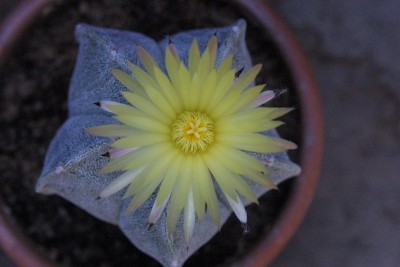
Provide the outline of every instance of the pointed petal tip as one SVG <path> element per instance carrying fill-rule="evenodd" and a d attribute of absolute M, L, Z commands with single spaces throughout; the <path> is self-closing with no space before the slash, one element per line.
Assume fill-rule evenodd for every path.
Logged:
<path fill-rule="evenodd" d="M 165 198 L 163 202 L 161 204 L 157 205 L 157 201 L 158 200 L 154 201 L 152 209 L 150 213 L 149 220 L 149 224 L 154 224 L 157 222 L 165 208 L 169 200 L 170 196 L 169 194 L 169 196 Z"/>
<path fill-rule="evenodd" d="M 107 100 L 100 100 L 102 101 L 98 101 L 93 104 L 99 107 L 105 111 L 112 113 L 113 113 L 109 108 L 108 106 L 115 106 L 120 105 L 118 106 L 124 105 L 120 103 L 115 101 Z"/>
<path fill-rule="evenodd" d="M 294 142 L 288 141 L 286 140 L 285 144 L 285 148 L 289 150 L 293 150 L 298 148 L 297 144 L 293 143 Z"/>
<path fill-rule="evenodd" d="M 146 51 L 141 44 L 137 43 L 136 44 L 136 49 L 141 57 L 142 57 L 145 52 L 146 54 Z"/>
<path fill-rule="evenodd" d="M 109 173 L 105 168 L 104 168 L 100 170 L 99 173 L 101 175 Z"/>
<path fill-rule="evenodd" d="M 230 205 L 236 216 L 242 224 L 243 223 L 247 223 L 247 213 L 243 204 L 239 196 L 236 196 L 236 201 L 231 198 L 227 195 L 226 196 L 226 197 Z"/>
<path fill-rule="evenodd" d="M 280 147 L 285 150 L 293 150 L 298 148 L 297 144 L 288 140 L 280 138 L 275 138 L 275 140 L 273 142 Z"/>
<path fill-rule="evenodd" d="M 129 206 L 124 213 L 126 216 L 127 216 L 134 212 L 136 209 L 134 209 L 134 208 Z"/>
<path fill-rule="evenodd" d="M 268 91 L 261 92 L 251 103 L 244 107 L 244 109 L 256 108 L 257 107 L 261 106 L 266 103 L 270 101 L 275 97 L 275 93 L 271 90 L 266 90 Z M 261 86 L 266 86 L 264 85 L 263 85 Z"/>
<path fill-rule="evenodd" d="M 108 151 L 100 156 L 110 158 L 110 152 Z"/>
<path fill-rule="evenodd" d="M 242 67 L 242 68 L 238 70 L 235 74 L 235 77 L 238 78 L 240 76 L 244 69 L 244 67 Z"/>
<path fill-rule="evenodd" d="M 130 209 L 128 209 L 123 212 L 123 216 L 128 216 L 132 213 L 128 210 Z"/>
<path fill-rule="evenodd" d="M 267 90 L 263 92 L 259 95 L 263 95 L 261 96 L 265 97 L 265 102 L 263 103 L 265 103 L 271 100 L 276 97 L 276 95 L 274 91 L 272 90 Z"/>
<path fill-rule="evenodd" d="M 279 187 L 275 184 L 274 185 L 272 188 L 274 190 L 280 191 Z"/>
<path fill-rule="evenodd" d="M 119 157 L 120 157 L 134 151 L 138 149 L 139 148 L 112 148 L 108 153 L 108 157 L 112 159 Z"/>
<path fill-rule="evenodd" d="M 98 199 L 102 199 L 108 196 L 110 196 L 103 190 L 99 195 L 97 198 Z"/>
<path fill-rule="evenodd" d="M 110 183 L 100 192 L 99 197 L 102 198 L 108 197 L 120 191 L 131 183 L 135 177 L 133 172 L 132 171 L 130 172 L 126 172 L 122 174 L 116 178 Z"/>
<path fill-rule="evenodd" d="M 175 56 L 176 56 L 177 52 L 176 48 L 173 42 L 169 37 L 168 39 L 168 43 L 167 47 L 171 53 Z"/>
<path fill-rule="evenodd" d="M 168 45 L 173 44 L 173 42 L 170 36 L 171 35 L 166 35 L 166 37 L 168 40 Z"/>

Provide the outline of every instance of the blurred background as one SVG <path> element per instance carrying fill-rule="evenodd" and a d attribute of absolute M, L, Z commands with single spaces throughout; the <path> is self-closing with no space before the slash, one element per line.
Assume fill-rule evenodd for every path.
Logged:
<path fill-rule="evenodd" d="M 319 85 L 324 109 L 326 126 L 326 145 L 324 163 L 319 186 L 313 202 L 307 215 L 299 230 L 272 266 L 397 266 L 400 262 L 400 90 L 400 0 L 349 0 L 345 1 L 327 0 L 270 0 L 269 2 L 283 17 L 294 32 L 309 58 Z M 0 0 L 0 21 L 19 0 L 14 0 Z M 0 267 L 9 267 L 14 266 L 0 251 Z"/>

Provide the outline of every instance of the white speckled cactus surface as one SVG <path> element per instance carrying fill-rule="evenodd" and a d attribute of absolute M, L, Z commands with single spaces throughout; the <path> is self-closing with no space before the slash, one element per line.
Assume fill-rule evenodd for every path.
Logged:
<path fill-rule="evenodd" d="M 300 168 L 289 160 L 285 150 L 297 148 L 295 144 L 280 138 L 274 128 L 282 124 L 276 118 L 290 111 L 290 108 L 272 108 L 266 103 L 274 97 L 273 91 L 264 89 L 264 85 L 253 85 L 261 66 L 253 66 L 245 42 L 245 22 L 241 20 L 229 27 L 195 30 L 179 33 L 157 42 L 139 33 L 101 28 L 82 24 L 75 27 L 80 49 L 69 90 L 69 117 L 59 130 L 48 149 L 42 173 L 36 185 L 37 192 L 44 194 L 58 194 L 101 220 L 117 225 L 134 245 L 166 266 L 181 266 L 188 257 L 215 235 L 233 210 L 242 224 L 247 222 L 245 206 L 286 179 L 299 174 Z"/>

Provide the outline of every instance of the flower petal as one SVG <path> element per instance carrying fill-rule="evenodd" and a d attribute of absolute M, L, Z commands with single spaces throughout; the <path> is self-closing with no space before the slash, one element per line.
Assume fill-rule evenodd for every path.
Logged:
<path fill-rule="evenodd" d="M 144 202 L 148 200 L 150 196 L 156 189 L 160 183 L 163 177 L 159 175 L 148 179 L 152 182 L 145 187 L 144 187 L 139 191 L 138 189 L 131 202 L 126 210 L 126 214 L 132 213 L 133 212 L 137 210 Z"/>
<path fill-rule="evenodd" d="M 176 112 L 181 112 L 182 110 L 182 105 L 181 100 L 177 93 L 175 88 L 173 87 L 171 82 L 167 76 L 158 68 L 154 68 L 155 78 L 163 94 L 168 101 Z"/>
<path fill-rule="evenodd" d="M 204 155 L 199 155 L 194 162 L 194 170 L 197 174 L 197 182 L 199 186 L 201 193 L 205 200 L 212 219 L 217 227 L 220 228 L 220 217 L 219 212 L 218 201 L 215 190 L 213 182 L 206 164 L 204 160 Z"/>
<path fill-rule="evenodd" d="M 271 113 L 274 108 L 270 108 L 260 107 L 254 109 L 244 110 L 233 114 L 227 115 L 222 116 L 221 119 L 224 123 L 230 123 L 239 125 L 244 122 L 253 121 L 261 119 L 269 119 L 268 115 Z"/>
<path fill-rule="evenodd" d="M 251 83 L 253 83 L 256 77 L 260 71 L 262 67 L 262 65 L 260 64 L 258 64 L 254 66 L 248 71 L 244 74 L 240 76 L 237 80 L 235 84 L 232 88 L 232 90 L 238 89 L 242 91 L 246 89 Z"/>
<path fill-rule="evenodd" d="M 181 63 L 178 71 L 178 75 L 179 83 L 177 87 L 180 97 L 181 95 L 182 102 L 184 109 L 188 109 L 191 96 L 191 86 L 190 88 L 191 83 L 191 79 L 189 71 L 183 63 Z"/>
<path fill-rule="evenodd" d="M 265 166 L 259 161 L 255 158 L 244 152 L 229 146 L 224 146 L 219 144 L 209 152 L 217 151 L 215 152 L 223 165 L 224 164 L 234 172 L 241 175 L 246 174 L 245 170 L 251 170 L 257 172 L 267 172 L 268 170 L 266 166 Z"/>
<path fill-rule="evenodd" d="M 144 167 L 135 170 L 127 171 L 122 174 L 114 180 L 101 192 L 99 196 L 100 198 L 104 198 L 112 195 L 116 193 L 127 186 L 143 171 Z"/>
<path fill-rule="evenodd" d="M 96 103 L 96 105 L 97 105 L 102 109 L 105 111 L 109 112 L 113 112 L 110 109 L 111 106 L 125 106 L 127 105 L 118 102 L 107 100 L 102 100 Z"/>
<path fill-rule="evenodd" d="M 230 54 L 224 58 L 224 59 L 220 64 L 217 69 L 217 75 L 219 81 L 225 74 L 231 70 L 233 59 L 233 55 L 231 54 Z"/>
<path fill-rule="evenodd" d="M 137 45 L 137 48 L 139 56 L 147 72 L 154 76 L 154 67 L 158 65 L 152 57 L 141 45 Z"/>
<path fill-rule="evenodd" d="M 177 180 L 172 193 L 170 202 L 168 207 L 167 222 L 167 226 L 168 232 L 170 235 L 174 231 L 181 212 L 187 201 L 188 194 L 190 187 L 191 165 L 191 160 L 189 157 L 185 157 L 180 169 Z"/>
<path fill-rule="evenodd" d="M 158 202 L 154 201 L 152 209 L 150 213 L 149 219 L 149 223 L 150 225 L 155 224 L 161 215 L 165 208 L 168 202 L 170 195 L 168 195 L 161 204 L 157 204 L 157 203 Z"/>
<path fill-rule="evenodd" d="M 234 198 L 236 193 L 234 187 L 230 181 L 231 180 L 232 172 L 227 169 L 221 164 L 219 163 L 218 159 L 214 157 L 209 153 L 205 153 L 203 158 L 208 168 L 219 185 L 224 193 L 228 195 L 229 197 Z"/>
<path fill-rule="evenodd" d="M 252 101 L 254 102 L 252 102 L 246 106 L 245 107 L 244 109 L 248 109 L 257 107 L 262 105 L 268 102 L 274 98 L 275 97 L 275 93 L 271 90 L 267 90 L 267 91 L 262 92 L 257 98 Z"/>
<path fill-rule="evenodd" d="M 122 125 L 115 124 L 111 125 L 103 125 L 84 129 L 88 132 L 93 135 L 107 137 L 122 137 L 126 136 L 135 135 L 141 132 L 142 131 L 133 128 L 126 125 Z"/>
<path fill-rule="evenodd" d="M 165 172 L 171 162 L 175 156 L 175 154 L 169 154 L 166 158 L 161 161 L 154 163 L 150 164 L 142 174 L 143 174 L 133 181 L 126 192 L 124 197 L 128 197 L 133 196 L 132 202 L 130 204 L 127 210 L 128 213 L 135 211 L 139 207 L 145 202 L 156 189 L 164 178 Z"/>
<path fill-rule="evenodd" d="M 207 106 L 211 100 L 213 95 L 213 93 L 216 89 L 217 81 L 217 74 L 215 70 L 212 70 L 207 76 L 204 80 L 204 84 L 202 88 L 202 92 L 199 97 L 197 107 L 199 111 L 204 112 Z M 198 79 L 200 79 L 199 76 Z"/>
<path fill-rule="evenodd" d="M 183 157 L 178 155 L 172 163 L 167 171 L 159 190 L 155 202 L 158 205 L 164 201 L 170 196 L 173 189 L 178 178 L 183 158 Z"/>
<path fill-rule="evenodd" d="M 211 70 L 211 66 L 210 53 L 209 49 L 206 49 L 203 53 L 200 59 L 197 72 L 200 80 L 204 80 Z"/>
<path fill-rule="evenodd" d="M 179 77 L 178 72 L 180 64 L 180 60 L 174 56 L 170 49 L 166 49 L 165 56 L 165 63 L 168 75 L 174 88 L 177 88 L 179 85 Z"/>
<path fill-rule="evenodd" d="M 111 147 L 118 148 L 129 148 L 142 147 L 155 144 L 157 143 L 164 142 L 168 141 L 171 138 L 167 135 L 163 134 L 151 134 L 152 133 L 149 134 L 130 136 L 120 139 L 111 144 Z"/>
<path fill-rule="evenodd" d="M 196 157 L 193 167 L 193 186 L 192 184 L 193 199 L 195 210 L 199 220 L 203 219 L 205 214 L 206 200 L 202 192 L 201 188 L 202 184 L 201 180 L 204 179 L 208 179 L 208 177 L 202 177 L 199 175 L 198 168 L 199 163 L 196 162 L 199 160 L 203 160 L 199 157 Z"/>
<path fill-rule="evenodd" d="M 124 169 L 128 170 L 137 168 L 146 164 L 148 164 L 155 160 L 159 159 L 162 156 L 168 151 L 172 154 L 174 155 L 176 154 L 171 152 L 176 152 L 176 151 L 172 145 L 173 144 L 167 143 L 160 143 L 153 145 L 144 147 L 137 150 L 132 153 L 137 153 L 137 157 L 131 159 L 130 163 L 126 165 Z"/>
<path fill-rule="evenodd" d="M 125 97 L 127 101 L 147 115 L 153 118 L 158 121 L 162 122 L 169 123 L 171 122 L 171 118 L 170 118 L 162 111 L 150 101 L 145 98 L 130 92 L 122 92 L 123 96 Z"/>
<path fill-rule="evenodd" d="M 138 148 L 114 148 L 109 150 L 109 155 L 110 159 L 112 159 L 120 157 L 129 153 L 132 152 Z"/>
<path fill-rule="evenodd" d="M 247 221 L 247 213 L 245 209 L 243 204 L 238 195 L 237 194 L 235 200 L 231 198 L 228 196 L 226 196 L 229 203 L 232 209 L 237 217 L 242 223 L 246 223 Z"/>
<path fill-rule="evenodd" d="M 250 156 L 244 157 L 245 161 L 240 161 L 226 153 L 228 151 L 233 149 L 228 149 L 224 150 L 220 145 L 220 149 L 216 148 L 210 151 L 210 157 L 212 157 L 216 163 L 222 166 L 230 172 L 229 181 L 235 190 L 254 203 L 258 203 L 256 194 L 254 192 L 251 188 L 244 180 L 240 175 L 245 175 L 250 172 L 256 172 L 260 169 L 267 171 L 264 165 L 261 168 L 257 165 L 261 165 L 258 161 Z M 256 165 L 257 169 L 252 166 L 255 165 L 254 160 L 258 163 Z"/>
<path fill-rule="evenodd" d="M 213 117 L 215 118 L 219 118 L 234 106 L 240 97 L 241 95 L 241 91 L 239 90 L 233 90 L 235 91 L 230 90 L 226 96 L 221 101 L 213 110 Z"/>
<path fill-rule="evenodd" d="M 161 122 L 145 117 L 138 117 L 128 116 L 124 115 L 126 116 L 116 116 L 115 118 L 122 123 L 132 127 L 146 131 L 155 132 L 153 133 L 169 134 L 170 132 L 170 128 L 165 124 Z"/>
<path fill-rule="evenodd" d="M 271 178 L 270 178 L 266 176 L 263 173 L 259 172 L 255 172 L 251 171 L 247 173 L 246 172 L 246 177 L 256 183 L 264 186 L 268 188 L 274 189 L 278 189 L 278 188 Z"/>
<path fill-rule="evenodd" d="M 138 81 L 128 74 L 118 69 L 112 69 L 110 70 L 114 77 L 120 82 L 128 89 L 133 92 L 137 93 L 138 95 L 145 96 L 145 92 L 143 87 L 139 83 Z"/>
<path fill-rule="evenodd" d="M 208 104 L 205 111 L 212 115 L 214 109 L 228 92 L 232 85 L 234 80 L 235 74 L 234 70 L 231 70 L 225 74 L 222 78 L 222 79 L 218 81 L 216 88 L 216 89 L 213 93 L 211 100 Z"/>
<path fill-rule="evenodd" d="M 137 157 L 138 157 L 138 153 L 144 149 L 137 149 L 137 150 L 119 157 L 115 159 L 108 163 L 105 167 L 100 170 L 100 174 L 104 174 L 122 170 L 133 160 Z M 144 163 L 142 166 L 145 165 Z"/>
<path fill-rule="evenodd" d="M 199 63 L 200 59 L 200 52 L 198 44 L 197 39 L 194 39 L 191 45 L 189 53 L 188 64 L 189 71 L 192 77 L 195 74 L 198 68 Z"/>
<path fill-rule="evenodd" d="M 265 85 L 258 85 L 253 87 L 252 87 L 244 91 L 237 100 L 234 105 L 232 105 L 230 109 L 229 109 L 223 114 L 231 114 L 241 110 L 247 105 L 248 105 L 257 98 L 258 94 L 259 96 L 261 92 L 264 89 Z"/>
<path fill-rule="evenodd" d="M 131 62 L 128 62 L 128 63 L 135 78 L 145 91 L 146 91 L 146 87 L 150 85 L 151 86 L 156 87 L 156 82 L 152 76 L 147 72 L 143 70 L 143 69 Z M 153 73 L 154 68 L 153 66 L 152 71 Z"/>
<path fill-rule="evenodd" d="M 148 146 L 137 149 L 130 153 L 117 158 L 108 163 L 108 164 L 99 172 L 103 174 L 121 170 L 131 170 L 150 164 L 167 150 L 173 148 L 169 144 L 165 144 L 161 143 L 156 145 Z"/>
<path fill-rule="evenodd" d="M 189 191 L 187 199 L 187 201 L 184 212 L 184 234 L 186 245 L 188 246 L 192 235 L 193 233 L 195 222 L 195 210 L 193 198 L 193 192 Z"/>
<path fill-rule="evenodd" d="M 271 120 L 282 116 L 293 110 L 295 108 L 270 108 L 270 112 L 268 114 L 268 118 L 271 119 Z"/>
<path fill-rule="evenodd" d="M 224 123 L 223 119 L 218 125 L 218 132 L 219 134 L 223 134 L 248 133 L 261 132 L 276 128 L 284 124 L 284 123 L 280 121 L 258 120 L 245 122 L 238 124 L 228 123 Z"/>
<path fill-rule="evenodd" d="M 206 48 L 209 52 L 210 69 L 216 68 L 215 67 L 215 65 L 217 53 L 218 43 L 216 35 L 213 35 L 210 39 L 208 43 L 207 48 Z"/>
<path fill-rule="evenodd" d="M 217 136 L 216 141 L 221 143 L 241 150 L 252 151 L 250 152 L 268 153 L 282 152 L 290 149 L 294 149 L 298 147 L 295 144 L 289 141 L 282 139 L 263 135 L 254 133 L 242 133 L 236 134 L 223 135 L 223 138 Z"/>

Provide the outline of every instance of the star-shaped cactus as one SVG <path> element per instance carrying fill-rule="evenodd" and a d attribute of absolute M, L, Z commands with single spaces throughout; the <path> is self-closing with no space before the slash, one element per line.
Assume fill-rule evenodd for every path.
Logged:
<path fill-rule="evenodd" d="M 100 28 L 82 24 L 76 27 L 76 36 L 81 46 L 69 91 L 69 116 L 52 142 L 46 156 L 43 172 L 36 185 L 36 191 L 45 194 L 58 194 L 100 219 L 118 226 L 135 246 L 156 259 L 165 266 L 181 266 L 187 258 L 212 237 L 233 211 L 243 224 L 247 221 L 245 206 L 282 181 L 299 173 L 301 168 L 290 161 L 285 151 L 296 148 L 295 144 L 280 138 L 274 128 L 281 124 L 276 118 L 291 110 L 287 108 L 261 107 L 274 97 L 274 93 L 254 84 L 254 80 L 260 69 L 258 65 L 253 67 L 245 43 L 245 22 L 241 20 L 229 27 L 187 31 L 172 36 L 158 43 L 139 33 Z"/>

